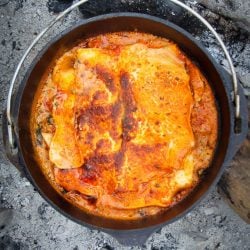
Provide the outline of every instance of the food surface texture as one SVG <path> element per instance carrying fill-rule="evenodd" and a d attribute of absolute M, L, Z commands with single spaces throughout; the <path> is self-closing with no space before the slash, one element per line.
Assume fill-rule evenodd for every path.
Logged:
<path fill-rule="evenodd" d="M 56 190 L 65 197 L 65 202 L 70 202 L 91 214 L 120 219 L 134 219 L 155 214 L 167 209 L 186 197 L 199 182 L 204 169 L 208 168 L 216 148 L 218 121 L 215 98 L 208 82 L 197 66 L 172 41 L 149 34 L 134 32 L 120 32 L 95 36 L 82 41 L 73 48 L 67 51 L 57 59 L 43 78 L 34 99 L 31 121 L 31 132 L 37 160 L 45 175 Z"/>

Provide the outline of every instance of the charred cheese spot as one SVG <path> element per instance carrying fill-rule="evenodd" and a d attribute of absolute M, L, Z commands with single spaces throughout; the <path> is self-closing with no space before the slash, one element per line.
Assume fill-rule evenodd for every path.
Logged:
<path fill-rule="evenodd" d="M 84 47 L 80 45 L 70 50 L 57 60 L 51 74 L 48 78 L 43 91 L 38 98 L 34 120 L 38 123 L 41 130 L 41 138 L 46 142 L 36 147 L 42 166 L 50 166 L 55 186 L 66 191 L 65 197 L 75 204 L 91 213 L 109 217 L 127 219 L 154 214 L 175 204 L 186 196 L 199 181 L 198 171 L 208 167 L 213 155 L 217 138 L 217 112 L 213 95 L 208 83 L 196 65 L 187 58 L 173 42 L 152 35 L 133 32 L 122 32 L 97 36 L 84 41 Z M 53 121 L 53 125 L 45 126 L 48 113 Z M 47 161 L 43 158 L 47 151 Z"/>

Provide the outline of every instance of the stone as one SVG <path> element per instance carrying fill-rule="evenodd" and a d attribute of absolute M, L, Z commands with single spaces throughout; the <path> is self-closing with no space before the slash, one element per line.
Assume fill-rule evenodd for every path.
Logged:
<path fill-rule="evenodd" d="M 231 19 L 235 22 L 236 22 L 238 26 L 250 32 L 250 2 L 247 0 L 199 0 L 195 0 L 199 3 L 205 6 L 214 12 L 218 14 Z"/>
<path fill-rule="evenodd" d="M 211 215 L 214 213 L 215 209 L 216 208 L 211 207 L 213 208 L 208 208 L 204 209 L 204 213 L 206 216 Z"/>
<path fill-rule="evenodd" d="M 250 223 L 250 129 L 247 136 L 247 137 L 242 146 L 234 158 L 234 159 L 222 177 L 219 183 L 218 189 L 221 194 L 225 199 L 230 206 L 239 214 L 239 216 L 247 222 Z M 250 112 L 248 121 L 250 126 Z M 250 109 L 250 99 L 248 103 L 249 105 L 249 111 Z"/>
<path fill-rule="evenodd" d="M 187 232 L 183 232 L 196 242 L 200 242 L 207 241 L 208 239 L 204 233 L 200 232 L 193 231 L 189 231 Z"/>

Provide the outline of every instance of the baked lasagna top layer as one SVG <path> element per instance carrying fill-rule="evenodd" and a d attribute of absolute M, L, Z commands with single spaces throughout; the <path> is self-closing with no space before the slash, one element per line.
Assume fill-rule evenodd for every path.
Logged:
<path fill-rule="evenodd" d="M 171 41 L 151 35 L 135 32 L 123 32 L 101 35 L 88 39 L 65 53 L 56 61 L 49 74 L 44 79 L 35 99 L 32 126 L 37 157 L 44 172 L 59 191 L 63 191 L 65 197 L 77 205 L 92 213 L 104 216 L 124 219 L 157 213 L 162 208 L 170 207 L 187 195 L 198 182 L 200 172 L 208 167 L 215 148 L 217 135 L 217 112 L 213 95 L 208 83 L 196 65 Z"/>

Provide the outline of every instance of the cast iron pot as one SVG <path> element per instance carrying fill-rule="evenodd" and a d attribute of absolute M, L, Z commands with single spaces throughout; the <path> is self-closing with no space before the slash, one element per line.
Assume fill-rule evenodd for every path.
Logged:
<path fill-rule="evenodd" d="M 50 42 L 38 55 L 30 67 L 24 79 L 17 90 L 13 100 L 11 113 L 14 121 L 15 140 L 17 145 L 17 152 L 14 154 L 10 149 L 8 142 L 8 138 L 6 117 L 4 115 L 3 128 L 3 136 L 6 153 L 10 160 L 30 181 L 46 201 L 55 209 L 72 220 L 84 226 L 100 230 L 105 232 L 113 236 L 121 243 L 127 245 L 139 245 L 144 243 L 153 232 L 185 215 L 189 211 L 205 196 L 218 181 L 223 171 L 236 152 L 239 146 L 246 136 L 247 130 L 247 107 L 242 88 L 239 87 L 241 110 L 240 108 L 241 116 L 240 133 L 236 134 L 234 129 L 235 119 L 234 105 L 231 99 L 232 84 L 231 77 L 217 65 L 213 59 L 205 49 L 188 33 L 179 27 L 167 21 L 147 15 L 132 13 L 118 13 L 99 16 L 86 20 L 84 20 L 75 26 L 68 29 Z M 34 156 L 34 150 L 31 139 L 29 123 L 33 98 L 41 78 L 46 70 L 49 62 L 54 59 L 56 55 L 60 50 L 74 46 L 76 41 L 90 37 L 94 35 L 110 32 L 123 31 L 133 31 L 135 30 L 150 33 L 159 36 L 168 38 L 176 42 L 185 53 L 192 59 L 197 62 L 209 81 L 216 97 L 219 114 L 219 135 L 216 151 L 210 167 L 206 171 L 200 184 L 183 200 L 173 207 L 158 215 L 129 221 L 110 219 L 91 215 L 74 206 L 68 202 L 54 190 L 43 174 Z"/>

